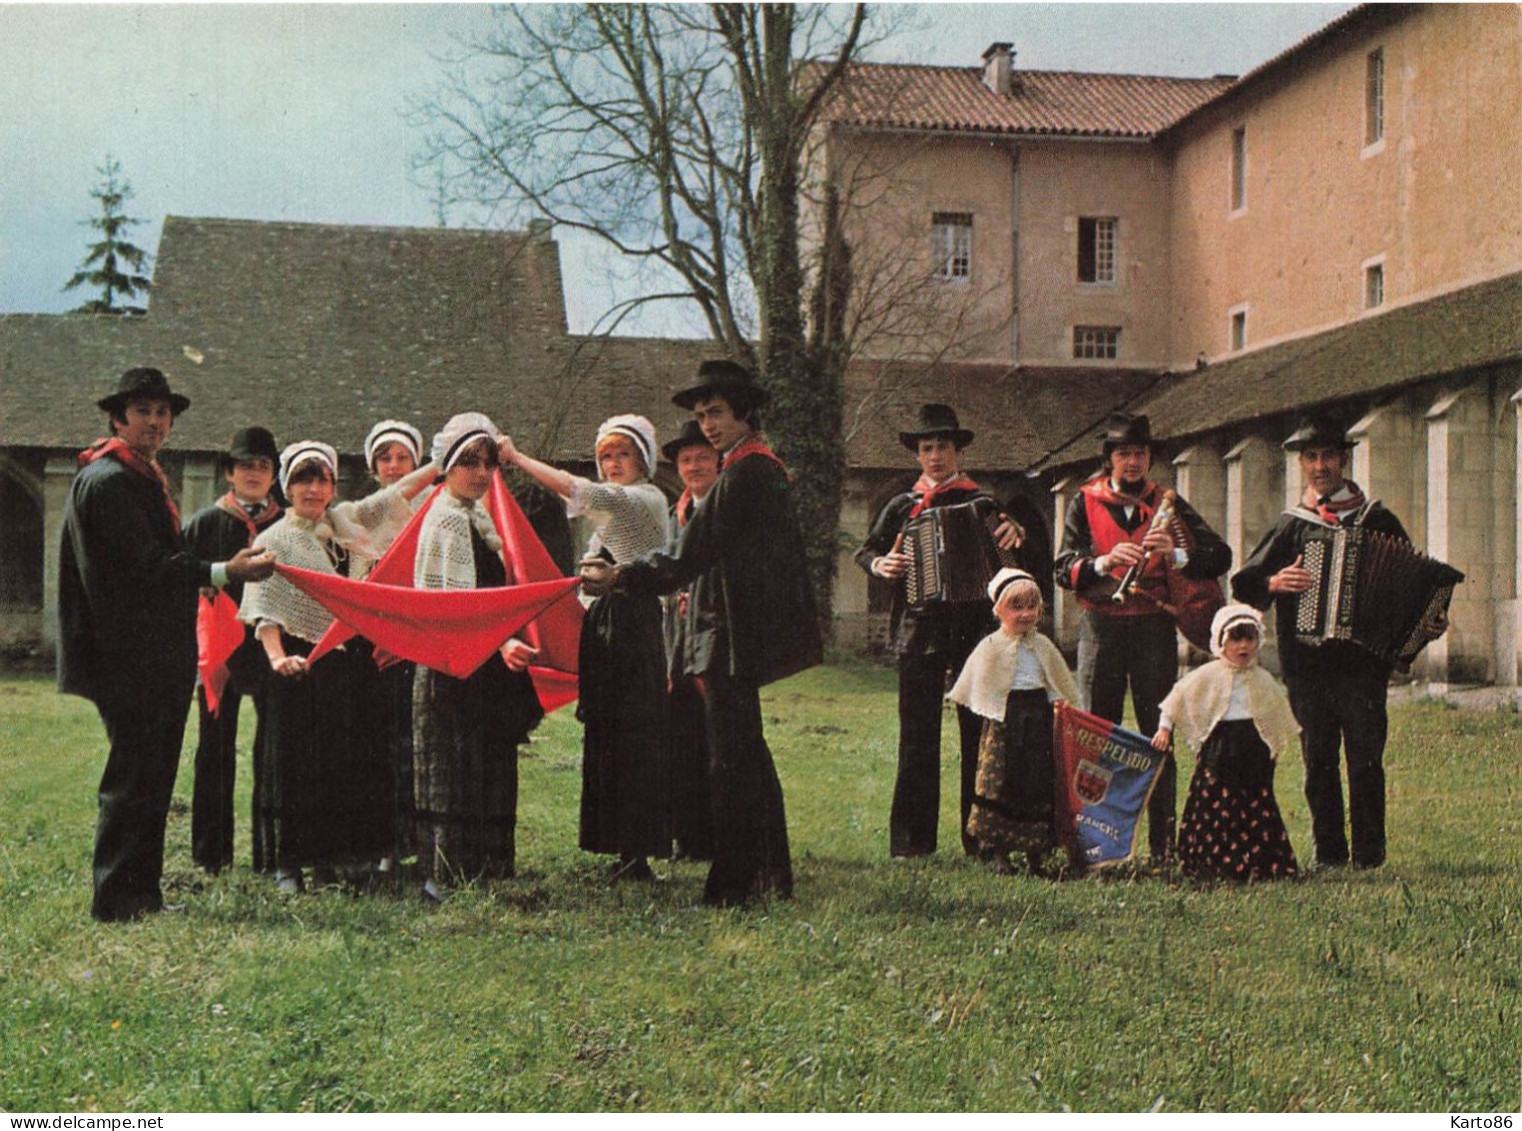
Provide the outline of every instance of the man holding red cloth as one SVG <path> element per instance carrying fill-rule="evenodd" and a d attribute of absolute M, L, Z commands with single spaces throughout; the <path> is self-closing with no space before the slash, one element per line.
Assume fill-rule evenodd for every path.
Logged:
<path fill-rule="evenodd" d="M 1231 568 L 1231 551 L 1186 501 L 1147 480 L 1153 454 L 1149 419 L 1143 415 L 1113 414 L 1108 421 L 1103 442 L 1104 467 L 1099 475 L 1085 484 L 1067 512 L 1063 539 L 1054 569 L 1057 584 L 1076 592 L 1083 607 L 1078 648 L 1078 679 L 1089 712 L 1117 724 L 1122 720 L 1128 683 L 1139 733 L 1150 735 L 1157 730 L 1160 703 L 1172 687 L 1178 671 L 1175 616 L 1167 610 L 1167 570 L 1179 570 L 1190 579 L 1214 579 Z M 1176 815 L 1176 766 L 1170 757 L 1162 767 L 1148 807 L 1149 847 L 1155 864 L 1173 859 Z M 1175 522 L 1154 522 L 1166 498 L 1178 523 L 1188 532 L 1188 547 L 1175 541 Z M 1121 601 L 1111 599 L 1117 583 L 1133 570 L 1135 579 Z"/>
<path fill-rule="evenodd" d="M 162 371 L 138 367 L 124 373 L 115 392 L 97 403 L 109 415 L 112 435 L 83 452 L 65 511 L 59 574 L 59 690 L 95 702 L 111 746 L 99 791 L 99 814 L 95 840 L 93 918 L 104 921 L 127 920 L 162 909 L 161 877 L 166 823 L 196 671 L 196 606 L 199 588 L 265 578 L 273 571 L 273 557 L 244 548 L 224 561 L 206 561 L 187 551 L 166 476 L 155 458 L 189 399 L 172 391 Z"/>

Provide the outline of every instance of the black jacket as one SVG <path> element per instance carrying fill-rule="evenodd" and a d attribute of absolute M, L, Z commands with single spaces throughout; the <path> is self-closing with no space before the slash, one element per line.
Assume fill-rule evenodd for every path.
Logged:
<path fill-rule="evenodd" d="M 890 624 L 890 645 L 894 653 L 900 655 L 946 654 L 959 660 L 970 652 L 972 647 L 994 628 L 991 605 L 987 600 L 953 603 L 935 602 L 917 610 L 908 606 L 904 579 L 891 583 Z M 893 497 L 877 515 L 862 546 L 853 557 L 870 575 L 873 559 L 889 553 L 922 495 L 911 491 Z M 966 503 L 987 495 L 980 490 L 969 488 L 947 488 L 930 503 L 932 508 Z"/>
<path fill-rule="evenodd" d="M 1276 606 L 1276 627 L 1281 666 L 1285 678 L 1290 679 L 1312 659 L 1330 664 L 1365 668 L 1376 665 L 1388 671 L 1388 666 L 1370 652 L 1350 641 L 1332 640 L 1316 645 L 1301 644 L 1295 636 L 1295 615 L 1298 602 L 1293 594 L 1271 594 L 1268 588 L 1269 579 L 1281 569 L 1293 563 L 1302 552 L 1308 536 L 1318 525 L 1297 508 L 1283 513 L 1255 547 L 1241 569 L 1230 580 L 1234 599 L 1266 611 L 1272 603 Z M 1409 536 L 1396 516 L 1377 501 L 1370 501 L 1363 510 L 1343 517 L 1344 524 L 1360 524 L 1374 531 L 1409 541 Z"/>
<path fill-rule="evenodd" d="M 189 553 L 159 484 L 107 457 L 89 464 L 76 477 L 66 506 L 60 552 L 58 685 L 61 692 L 83 696 L 103 707 L 187 696 L 194 682 L 196 662 L 195 614 L 199 587 L 210 584 L 210 563 Z"/>
<path fill-rule="evenodd" d="M 672 549 L 650 553 L 620 567 L 621 585 L 634 594 L 672 593 L 690 584 L 691 594 L 683 630 L 683 671 L 696 676 L 715 671 L 761 686 L 822 662 L 822 643 L 799 530 L 793 511 L 788 478 L 779 464 L 763 455 L 750 455 L 726 466 Z"/>

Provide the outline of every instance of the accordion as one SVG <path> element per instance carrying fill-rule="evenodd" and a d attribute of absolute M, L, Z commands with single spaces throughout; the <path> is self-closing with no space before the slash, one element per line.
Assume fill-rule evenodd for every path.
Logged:
<path fill-rule="evenodd" d="M 1311 588 L 1299 596 L 1295 611 L 1295 636 L 1301 644 L 1314 646 L 1328 640 L 1349 640 L 1404 672 L 1434 635 L 1427 630 L 1433 620 L 1445 616 L 1455 588 L 1465 574 L 1444 563 L 1421 553 L 1405 540 L 1355 526 L 1316 530 L 1305 540 L 1302 563 L 1313 579 Z"/>
<path fill-rule="evenodd" d="M 987 599 L 986 586 L 1000 568 L 1019 564 L 1013 552 L 999 549 L 992 533 L 1002 519 L 997 505 L 989 498 L 976 498 L 968 502 L 928 509 L 904 526 L 901 550 L 910 559 L 906 572 L 906 599 L 911 608 L 921 608 L 933 602 L 966 603 Z"/>

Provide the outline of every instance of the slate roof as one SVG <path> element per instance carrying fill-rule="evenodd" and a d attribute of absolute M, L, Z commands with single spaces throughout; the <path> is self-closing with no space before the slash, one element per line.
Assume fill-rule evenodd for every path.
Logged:
<path fill-rule="evenodd" d="M 863 127 L 1022 135 L 1054 135 L 1147 140 L 1229 88 L 1234 80 L 1230 75 L 1203 79 L 1015 69 L 1013 92 L 1001 96 L 984 85 L 981 68 L 896 64 L 857 64 L 848 68 L 841 90 L 826 116 L 833 122 Z"/>
<path fill-rule="evenodd" d="M 1022 470 L 1039 462 L 1049 453 L 1097 426 L 1108 414 L 1152 390 L 1165 375 L 1154 370 L 1072 367 L 1044 368 L 968 363 L 928 366 L 903 363 L 856 362 L 847 376 L 845 421 L 852 467 L 904 467 L 906 453 L 898 434 L 911 426 L 919 406 L 930 401 L 952 404 L 963 427 L 976 433 L 966 465 L 977 470 Z"/>
<path fill-rule="evenodd" d="M 1360 319 L 1326 331 L 1256 350 L 1198 371 L 1167 378 L 1127 410 L 1148 413 L 1154 437 L 1178 441 L 1260 418 L 1302 412 L 1313 407 L 1388 395 L 1409 386 L 1505 364 L 1522 363 L 1522 273 L 1516 273 Z M 1051 454 L 1036 469 L 1058 468 L 1091 458 L 1094 440 L 1087 436 Z"/>

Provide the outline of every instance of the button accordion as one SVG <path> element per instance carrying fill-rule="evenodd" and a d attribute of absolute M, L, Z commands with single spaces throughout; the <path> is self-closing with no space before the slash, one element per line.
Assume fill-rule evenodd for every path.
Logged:
<path fill-rule="evenodd" d="M 1434 621 L 1445 617 L 1456 585 L 1464 579 L 1464 574 L 1447 564 L 1419 552 L 1405 540 L 1357 526 L 1317 529 L 1305 540 L 1302 565 L 1312 576 L 1312 587 L 1299 596 L 1295 612 L 1295 632 L 1299 643 L 1314 646 L 1328 640 L 1349 640 L 1405 672 L 1423 647 L 1436 637 L 1429 629 Z"/>
<path fill-rule="evenodd" d="M 994 501 L 981 496 L 965 503 L 929 508 L 904 526 L 901 550 L 910 559 L 905 574 L 907 604 L 917 609 L 935 602 L 966 603 L 987 599 L 986 586 L 1001 567 L 1019 565 L 1014 553 L 999 548 L 992 533 L 1002 519 Z"/>

